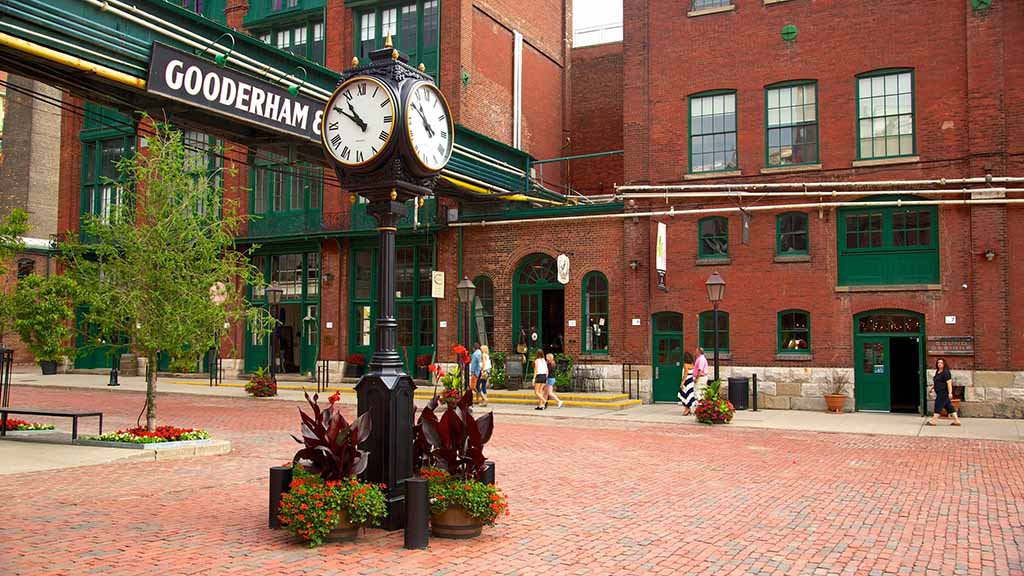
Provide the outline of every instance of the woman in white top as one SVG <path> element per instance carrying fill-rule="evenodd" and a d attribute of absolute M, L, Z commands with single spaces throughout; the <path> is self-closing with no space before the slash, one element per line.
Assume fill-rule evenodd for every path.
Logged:
<path fill-rule="evenodd" d="M 548 367 L 543 350 L 537 349 L 534 360 L 534 385 L 535 395 L 537 396 L 539 403 L 535 410 L 544 410 L 546 402 L 545 389 L 547 379 Z"/>
<path fill-rule="evenodd" d="M 490 371 L 492 366 L 489 354 L 489 347 L 486 345 L 481 345 L 480 350 L 482 355 L 481 360 L 481 369 L 480 374 L 477 379 L 477 389 L 482 399 L 481 406 L 487 406 L 487 387 Z"/>

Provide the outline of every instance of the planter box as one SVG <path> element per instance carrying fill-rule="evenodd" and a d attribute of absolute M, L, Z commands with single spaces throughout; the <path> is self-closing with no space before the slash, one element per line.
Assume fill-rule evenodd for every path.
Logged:
<path fill-rule="evenodd" d="M 51 434 L 60 434 L 61 432 L 55 429 L 48 430 L 7 430 L 5 434 L 9 437 L 14 436 L 31 436 Z"/>
<path fill-rule="evenodd" d="M 212 439 L 185 441 L 166 442 L 144 443 L 135 443 L 79 439 L 74 441 L 74 444 L 89 446 L 132 449 L 139 450 L 150 450 L 173 449 L 187 447 L 205 446 L 213 443 Z"/>

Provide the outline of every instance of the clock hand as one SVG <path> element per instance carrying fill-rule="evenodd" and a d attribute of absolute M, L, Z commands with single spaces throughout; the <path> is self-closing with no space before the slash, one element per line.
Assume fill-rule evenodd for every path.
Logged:
<path fill-rule="evenodd" d="M 419 107 L 415 104 L 413 104 L 413 108 L 417 111 L 430 138 L 433 138 L 434 132 L 426 118 L 424 113 L 421 107 Z"/>
<path fill-rule="evenodd" d="M 351 102 L 348 102 L 348 106 L 353 116 L 352 117 L 353 121 L 360 126 L 364 133 L 367 129 L 367 124 L 361 119 L 356 111 L 353 106 Z"/>
<path fill-rule="evenodd" d="M 340 108 L 334 105 L 333 109 L 344 116 L 348 118 L 358 125 L 365 133 L 365 125 L 361 119 L 357 116 L 352 115 L 346 112 Z"/>

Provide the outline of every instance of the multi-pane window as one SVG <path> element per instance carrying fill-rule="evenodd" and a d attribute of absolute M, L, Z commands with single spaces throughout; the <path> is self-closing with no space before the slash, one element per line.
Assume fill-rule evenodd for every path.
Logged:
<path fill-rule="evenodd" d="M 927 210 L 909 210 L 893 213 L 893 246 L 900 247 L 931 246 L 931 212 Z"/>
<path fill-rule="evenodd" d="M 475 286 L 474 321 L 472 327 L 474 340 L 490 346 L 494 346 L 494 290 L 493 283 L 488 276 L 478 276 L 473 281 Z M 482 321 L 484 328 L 484 334 L 480 334 L 480 325 Z"/>
<path fill-rule="evenodd" d="M 882 246 L 882 214 L 864 213 L 860 214 L 848 214 L 845 221 L 846 233 L 846 249 L 863 249 L 878 248 Z"/>
<path fill-rule="evenodd" d="M 690 111 L 690 173 L 734 170 L 738 169 L 736 109 L 736 93 L 732 92 L 690 97 Z"/>
<path fill-rule="evenodd" d="M 393 45 L 407 55 L 414 66 L 423 63 L 428 74 L 435 74 L 438 67 L 438 27 L 439 13 L 437 0 L 419 0 L 400 5 L 374 9 L 363 12 L 358 15 L 357 35 L 355 48 L 361 60 L 368 59 L 371 51 L 382 47 L 389 33 L 391 33 Z"/>
<path fill-rule="evenodd" d="M 728 220 L 724 217 L 711 217 L 700 220 L 698 225 L 699 233 L 699 258 L 711 258 L 728 257 L 729 253 L 728 246 Z"/>
<path fill-rule="evenodd" d="M 583 353 L 608 353 L 609 317 L 609 294 L 607 278 L 601 272 L 591 272 L 584 277 L 583 286 L 584 295 L 583 299 L 584 307 L 583 313 L 584 325 Z"/>
<path fill-rule="evenodd" d="M 254 31 L 254 35 L 262 41 L 302 58 L 322 64 L 324 60 L 324 32 L 322 15 L 318 14 L 311 17 L 307 15 L 299 15 L 295 18 L 283 23 L 275 24 L 273 28 L 269 30 Z"/>
<path fill-rule="evenodd" d="M 691 10 L 696 11 L 713 8 L 729 6 L 733 4 L 733 0 L 691 0 Z"/>
<path fill-rule="evenodd" d="M 91 214 L 99 218 L 101 222 L 109 222 L 111 216 L 124 199 L 124 190 L 116 163 L 131 152 L 131 137 L 117 137 L 114 138 L 83 143 L 82 202 L 83 212 Z"/>
<path fill-rule="evenodd" d="M 715 348 L 715 311 L 706 311 L 699 314 L 699 339 L 700 345 L 708 355 L 712 355 Z M 718 313 L 718 349 L 723 352 L 729 352 L 730 348 L 729 327 L 729 313 L 719 310 Z"/>
<path fill-rule="evenodd" d="M 190 130 L 182 133 L 182 141 L 185 151 L 184 167 L 187 173 L 192 175 L 197 184 L 204 193 L 197 195 L 195 210 L 197 215 L 204 215 L 218 211 L 220 207 L 220 197 L 218 193 L 222 183 L 222 157 L 219 152 L 222 144 L 218 139 L 198 131 Z"/>
<path fill-rule="evenodd" d="M 265 152 L 257 152 L 253 171 L 252 214 L 261 214 L 305 210 L 319 210 L 322 203 L 323 178 L 321 167 L 304 164 L 288 164 L 283 156 Z"/>
<path fill-rule="evenodd" d="M 858 146 L 859 158 L 865 159 L 904 156 L 909 156 L 915 154 L 914 125 L 913 74 L 910 70 L 859 77 L 857 86 L 859 130 Z"/>
<path fill-rule="evenodd" d="M 810 354 L 810 340 L 809 313 L 801 310 L 787 310 L 778 313 L 778 352 L 786 354 Z"/>
<path fill-rule="evenodd" d="M 273 11 L 277 11 L 289 8 L 293 8 L 297 6 L 300 0 L 271 0 L 271 7 Z"/>
<path fill-rule="evenodd" d="M 17 263 L 17 279 L 20 280 L 34 273 L 35 271 L 35 261 L 29 258 L 20 258 Z"/>
<path fill-rule="evenodd" d="M 818 159 L 818 133 L 816 99 L 816 83 L 806 83 L 797 85 L 769 88 L 766 93 L 767 149 L 767 165 L 774 166 L 817 163 Z"/>
<path fill-rule="evenodd" d="M 808 219 L 806 214 L 801 212 L 791 212 L 777 216 L 777 255 L 790 255 L 807 254 L 809 250 L 808 231 Z"/>

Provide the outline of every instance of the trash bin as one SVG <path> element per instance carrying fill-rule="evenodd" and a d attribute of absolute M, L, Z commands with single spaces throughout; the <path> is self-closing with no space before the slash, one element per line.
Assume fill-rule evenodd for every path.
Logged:
<path fill-rule="evenodd" d="M 749 377 L 728 377 L 728 398 L 736 410 L 748 410 L 749 382 Z"/>

